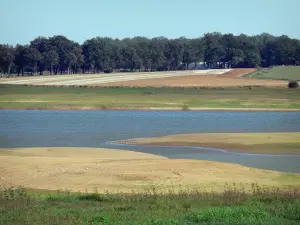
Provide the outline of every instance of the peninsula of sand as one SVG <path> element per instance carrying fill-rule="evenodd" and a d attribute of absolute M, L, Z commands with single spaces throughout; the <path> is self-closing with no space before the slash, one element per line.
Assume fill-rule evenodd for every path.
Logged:
<path fill-rule="evenodd" d="M 267 186 L 286 187 L 290 185 L 296 186 L 300 186 L 300 174 L 296 174 L 286 173 L 256 169 L 234 164 L 196 160 L 170 159 L 154 155 L 121 150 L 89 148 L 17 148 L 15 149 L 1 149 L 0 154 L 1 165 L 0 166 L 0 184 L 5 187 L 20 186 L 33 189 L 64 190 L 86 192 L 122 192 L 143 191 L 156 187 L 161 190 L 165 190 L 196 187 L 208 190 L 222 190 L 226 184 L 230 184 L 234 183 L 249 187 L 254 183 Z"/>

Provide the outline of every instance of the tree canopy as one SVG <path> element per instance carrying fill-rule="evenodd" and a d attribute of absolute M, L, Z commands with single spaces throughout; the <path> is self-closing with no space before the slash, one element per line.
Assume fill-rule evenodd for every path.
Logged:
<path fill-rule="evenodd" d="M 45 70 L 52 74 L 90 73 L 109 72 L 114 70 L 123 71 L 160 71 L 194 69 L 197 65 L 201 64 L 203 68 L 245 68 L 261 66 L 266 67 L 278 65 L 300 65 L 300 41 L 284 35 L 277 37 L 265 33 L 255 36 L 224 34 L 215 32 L 205 34 L 201 37 L 191 39 L 183 37 L 174 39 L 170 39 L 163 37 L 148 38 L 144 37 L 137 37 L 121 39 L 114 39 L 106 37 L 96 37 L 87 40 L 81 45 L 61 35 L 57 35 L 52 37 L 38 37 L 30 42 L 28 45 L 20 45 L 12 46 L 4 44 L 0 45 L 0 70 L 1 74 L 17 73 L 18 75 L 31 74 L 31 75 L 38 74 L 43 75 Z"/>

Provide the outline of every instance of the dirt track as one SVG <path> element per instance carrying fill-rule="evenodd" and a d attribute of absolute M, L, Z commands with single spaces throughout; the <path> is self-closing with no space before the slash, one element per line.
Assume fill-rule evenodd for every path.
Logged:
<path fill-rule="evenodd" d="M 131 192 L 132 190 L 141 191 L 154 185 L 163 189 L 168 189 L 181 185 L 190 187 L 196 185 L 200 188 L 209 188 L 213 187 L 216 190 L 223 188 L 225 183 L 242 183 L 246 185 L 257 182 L 262 185 L 281 185 L 294 184 L 293 181 L 283 180 L 284 173 L 256 169 L 228 163 L 224 163 L 195 160 L 187 160 L 167 159 L 163 157 L 146 154 L 127 151 L 84 148 L 35 148 L 31 149 L 0 149 L 0 185 L 8 186 L 15 185 L 20 185 L 29 188 L 33 188 L 54 190 L 61 189 L 75 191 L 86 191 L 93 192 L 96 188 L 99 192 L 110 191 L 118 191 Z"/>
<path fill-rule="evenodd" d="M 63 86 L 148 86 L 159 87 L 163 86 L 180 87 L 194 86 L 209 87 L 225 87 L 248 86 L 285 86 L 286 82 L 281 81 L 267 80 L 244 78 L 242 76 L 256 70 L 254 69 L 234 69 L 232 70 L 208 70 L 186 71 L 157 72 L 147 73 L 125 73 L 103 74 L 90 74 L 74 75 L 52 76 L 19 77 L 13 78 L 4 78 L 0 79 L 0 84 L 17 84 L 40 85 Z"/>

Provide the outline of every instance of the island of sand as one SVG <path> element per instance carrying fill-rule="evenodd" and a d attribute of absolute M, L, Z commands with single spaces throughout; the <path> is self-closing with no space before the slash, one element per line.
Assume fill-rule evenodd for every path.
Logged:
<path fill-rule="evenodd" d="M 140 138 L 116 141 L 116 143 L 136 145 L 163 146 L 194 146 L 219 149 L 228 151 L 229 152 L 236 152 L 252 154 L 296 155 L 300 155 L 300 132 L 287 132 L 283 133 L 203 133 L 185 134 L 171 135 L 160 137 L 144 138 Z"/>

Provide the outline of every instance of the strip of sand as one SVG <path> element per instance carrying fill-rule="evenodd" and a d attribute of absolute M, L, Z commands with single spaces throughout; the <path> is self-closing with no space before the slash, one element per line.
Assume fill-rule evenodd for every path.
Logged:
<path fill-rule="evenodd" d="M 251 186 L 252 183 L 257 183 L 261 185 L 284 187 L 290 185 L 300 187 L 300 174 L 292 174 L 256 169 L 234 164 L 195 160 L 168 159 L 163 157 L 141 153 L 119 150 L 84 148 L 29 148 L 27 149 L 1 149 L 0 153 L 0 184 L 4 186 L 23 186 L 27 188 L 55 190 L 60 189 L 74 191 L 83 191 L 94 192 L 96 188 L 98 192 L 113 191 L 121 192 L 142 191 L 153 186 L 163 189 L 186 187 L 195 187 L 203 189 L 214 189 L 223 188 L 226 183 L 240 183 L 246 186 Z"/>
<path fill-rule="evenodd" d="M 228 151 L 257 154 L 267 154 L 290 155 L 300 155 L 300 132 L 287 132 L 285 133 L 210 133 L 212 134 L 204 133 L 171 135 L 162 137 L 144 138 L 133 139 L 117 141 L 118 143 L 127 144 L 161 146 L 197 146 L 202 147 L 223 149 Z"/>
<path fill-rule="evenodd" d="M 231 108 L 209 107 L 193 107 L 185 109 L 182 108 L 184 107 L 119 107 L 109 106 L 105 107 L 101 106 L 102 107 L 90 106 L 75 106 L 77 105 L 72 106 L 68 105 L 64 106 L 65 105 L 62 105 L 58 106 L 42 107 L 34 106 L 30 106 L 23 108 L 17 108 L 20 110 L 117 110 L 122 111 L 120 110 L 127 111 L 125 110 L 146 111 L 225 111 L 256 112 L 300 112 L 300 109 L 284 108 Z M 0 110 L 8 110 L 13 109 L 15 108 L 5 107 L 0 107 Z"/>

